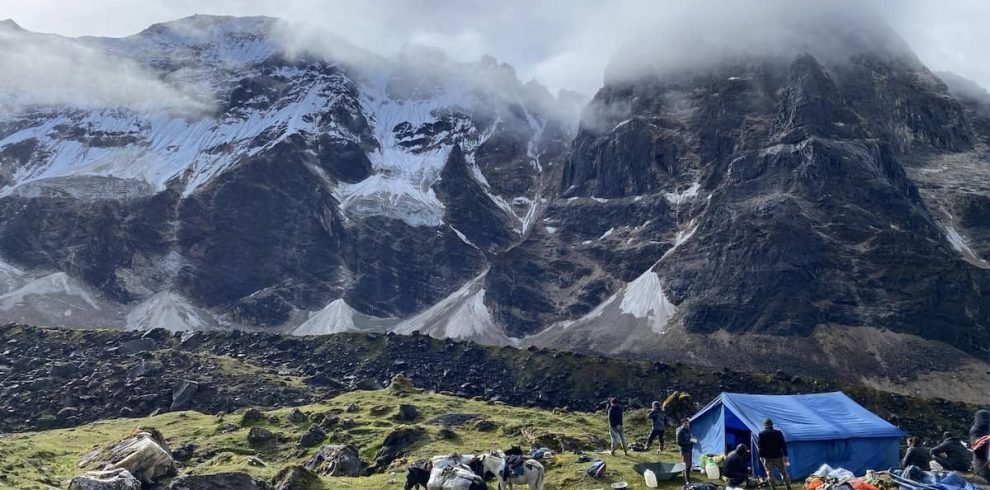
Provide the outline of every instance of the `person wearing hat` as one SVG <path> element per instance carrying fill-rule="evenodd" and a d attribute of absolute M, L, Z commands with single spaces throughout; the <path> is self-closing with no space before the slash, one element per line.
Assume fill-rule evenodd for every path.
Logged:
<path fill-rule="evenodd" d="M 668 421 L 668 416 L 663 410 L 659 401 L 654 401 L 652 404 L 652 408 L 648 415 L 652 423 L 652 429 L 647 442 L 647 450 L 652 444 L 655 437 L 659 440 L 659 450 L 664 451 L 664 435 Z"/>
<path fill-rule="evenodd" d="M 779 430 L 775 428 L 771 419 L 767 418 L 764 422 L 764 430 L 759 433 L 757 439 L 757 446 L 761 462 L 766 472 L 770 487 L 772 490 L 774 481 L 773 474 L 775 468 L 780 474 L 788 490 L 791 490 L 791 483 L 787 467 L 789 465 L 787 447 L 783 433 Z"/>

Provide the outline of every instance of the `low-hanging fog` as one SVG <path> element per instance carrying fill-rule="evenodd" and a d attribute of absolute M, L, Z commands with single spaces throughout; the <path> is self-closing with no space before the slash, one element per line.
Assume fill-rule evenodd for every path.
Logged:
<path fill-rule="evenodd" d="M 288 38 L 287 49 L 298 49 L 300 43 L 318 43 L 323 32 L 387 57 L 409 44 L 421 44 L 440 48 L 457 60 L 476 60 L 486 53 L 514 66 L 522 80 L 535 79 L 553 90 L 572 89 L 591 95 L 600 87 L 613 55 L 621 50 L 634 59 L 612 64 L 611 70 L 634 69 L 637 64 L 665 66 L 709 61 L 748 52 L 829 51 L 828 43 L 838 39 L 887 43 L 892 37 L 874 31 L 873 14 L 886 21 L 930 68 L 955 72 L 990 87 L 990 67 L 984 47 L 990 44 L 990 3 L 979 0 L 929 1 L 919 0 L 852 2 L 824 2 L 769 0 L 571 0 L 521 1 L 367 0 L 363 1 L 267 0 L 91 0 L 82 3 L 59 0 L 0 0 L 0 18 L 9 17 L 26 29 L 72 36 L 122 36 L 132 34 L 152 24 L 194 14 L 269 15 L 307 26 L 299 29 L 306 37 Z M 107 70 L 119 79 L 114 90 L 101 96 L 111 97 L 143 92 L 162 93 L 158 99 L 192 107 L 201 102 L 173 92 L 134 67 L 105 66 L 97 55 L 38 51 L 33 45 L 23 50 L 0 50 L 0 88 L 13 87 L 45 97 L 103 88 L 100 72 Z M 839 16 L 847 20 L 842 36 L 804 36 L 810 32 L 831 30 L 818 20 Z M 73 77 L 81 60 L 98 67 Z M 48 80 L 37 89 L 40 74 Z"/>

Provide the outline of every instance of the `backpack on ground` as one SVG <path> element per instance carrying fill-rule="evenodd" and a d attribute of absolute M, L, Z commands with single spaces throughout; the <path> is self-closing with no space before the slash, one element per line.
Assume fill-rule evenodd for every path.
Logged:
<path fill-rule="evenodd" d="M 691 483 L 683 486 L 683 490 L 719 490 L 718 486 L 708 483 Z"/>
<path fill-rule="evenodd" d="M 599 459 L 595 459 L 592 463 L 587 472 L 592 478 L 597 479 L 601 479 L 605 474 L 607 468 L 606 461 Z"/>

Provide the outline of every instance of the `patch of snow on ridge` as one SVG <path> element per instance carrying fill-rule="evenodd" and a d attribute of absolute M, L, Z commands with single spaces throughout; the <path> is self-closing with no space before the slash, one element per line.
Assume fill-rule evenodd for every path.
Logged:
<path fill-rule="evenodd" d="M 946 226 L 946 238 L 955 251 L 959 252 L 967 261 L 981 267 L 990 267 L 990 263 L 983 259 L 978 255 L 969 247 L 964 238 L 956 229 L 950 226 Z"/>
<path fill-rule="evenodd" d="M 394 328 L 394 332 L 402 334 L 409 334 L 416 331 L 438 338 L 449 338 L 474 341 L 485 344 L 504 345 L 511 345 L 515 344 L 494 321 L 484 302 L 485 291 L 483 284 L 486 272 L 470 281 L 446 298 L 424 311 L 402 322 Z"/>
<path fill-rule="evenodd" d="M 355 327 L 354 316 L 356 312 L 342 299 L 337 299 L 321 310 L 311 315 L 309 319 L 291 332 L 291 334 L 300 336 L 309 335 L 322 335 L 347 332 L 353 332 L 357 331 Z"/>
<path fill-rule="evenodd" d="M 31 281 L 20 288 L 4 295 L 0 296 L 0 310 L 8 311 L 17 306 L 24 305 L 30 297 L 53 297 L 57 295 L 72 296 L 80 299 L 87 305 L 96 311 L 101 309 L 96 301 L 88 292 L 78 285 L 64 272 L 58 272 Z"/>
<path fill-rule="evenodd" d="M 619 307 L 622 313 L 629 314 L 641 319 L 648 319 L 651 328 L 655 333 L 662 334 L 666 332 L 666 325 L 676 312 L 676 308 L 665 295 L 659 276 L 651 269 L 627 285 Z"/>
<path fill-rule="evenodd" d="M 412 226 L 438 226 L 443 223 L 444 206 L 430 186 L 381 174 L 375 174 L 358 183 L 338 185 L 334 192 L 340 203 L 341 210 L 350 218 L 360 218 L 372 216 L 383 216 L 401 220 Z"/>
<path fill-rule="evenodd" d="M 697 196 L 700 189 L 700 182 L 695 182 L 687 189 L 680 192 L 664 193 L 664 197 L 672 204 L 677 205 L 681 204 Z"/>
<path fill-rule="evenodd" d="M 127 314 L 125 328 L 132 330 L 149 330 L 155 328 L 162 328 L 172 331 L 188 331 L 208 329 L 215 325 L 208 319 L 208 315 L 189 303 L 185 298 L 171 291 L 161 291 L 151 296 L 139 304 Z"/>
<path fill-rule="evenodd" d="M 0 294 L 6 293 L 15 289 L 21 285 L 23 281 L 24 272 L 17 268 L 1 260 L 0 261 Z"/>

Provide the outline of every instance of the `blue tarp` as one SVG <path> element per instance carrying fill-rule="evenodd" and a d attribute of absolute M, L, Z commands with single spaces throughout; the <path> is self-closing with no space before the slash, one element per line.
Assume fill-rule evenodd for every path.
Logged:
<path fill-rule="evenodd" d="M 867 469 L 884 470 L 898 465 L 900 439 L 906 435 L 901 430 L 858 404 L 841 392 L 803 395 L 756 395 L 724 393 L 692 417 L 692 432 L 700 442 L 695 447 L 695 462 L 704 454 L 725 454 L 726 448 L 745 442 L 752 450 L 752 464 L 757 474 L 763 474 L 755 442 L 766 418 L 771 418 L 778 429 L 782 431 L 788 443 L 791 478 L 806 478 L 823 464 L 844 468 L 861 476 Z"/>

